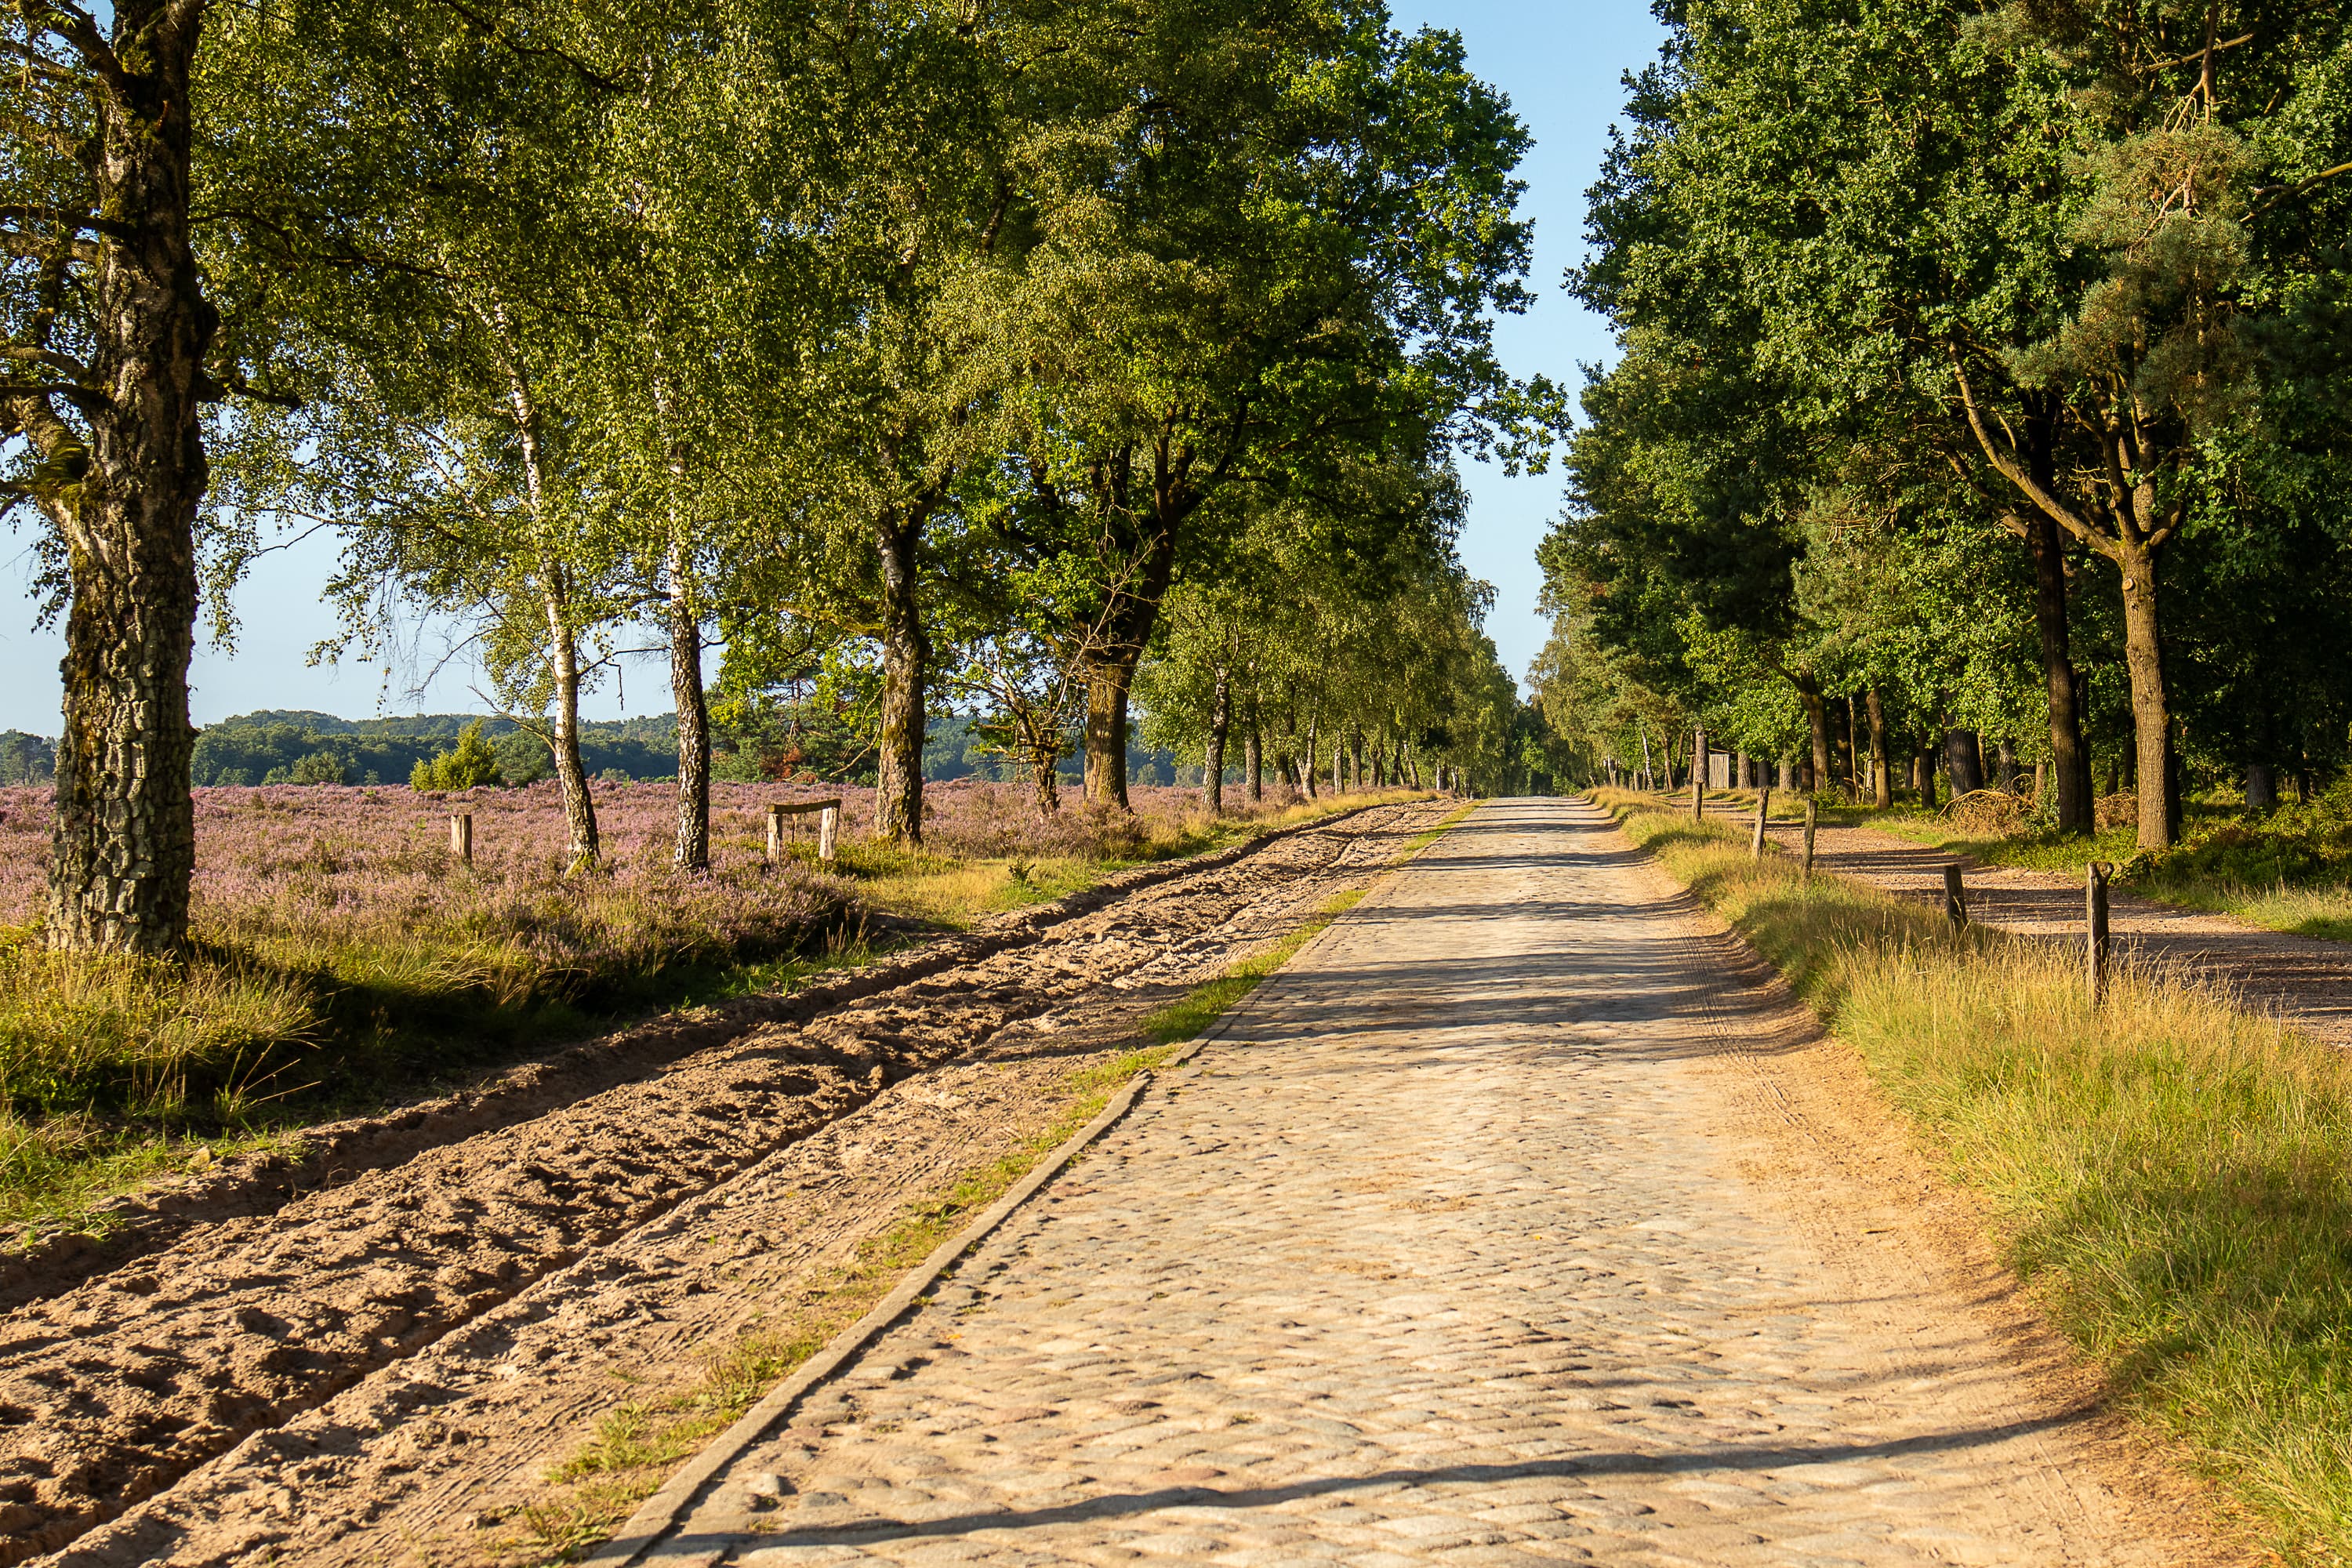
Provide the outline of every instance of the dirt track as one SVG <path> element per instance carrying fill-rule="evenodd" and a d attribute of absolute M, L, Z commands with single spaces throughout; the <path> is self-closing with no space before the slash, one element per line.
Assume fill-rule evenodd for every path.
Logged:
<path fill-rule="evenodd" d="M 1029 914 L 961 942 L 970 959 L 793 1024 L 771 1022 L 533 1114 L 457 1114 L 408 1130 L 414 1152 L 262 1213 L 186 1215 L 143 1255 L 112 1261 L 79 1285 L 18 1308 L 0 1327 L 0 1563 L 53 1552 L 74 1563 L 366 1561 L 451 1556 L 450 1535 L 501 1515 L 599 1412 L 691 1375 L 690 1347 L 782 1301 L 915 1196 L 1048 1122 L 1069 1071 L 1119 1047 L 1137 1018 L 1286 931 L 1338 889 L 1358 885 L 1445 809 L 1422 805 L 1381 808 L 1140 887 L 1070 918 Z"/>
<path fill-rule="evenodd" d="M 2184 910 L 2116 890 L 2111 897 L 2111 931 L 2124 961 L 2179 972 L 2336 1046 L 2352 1045 L 2352 944 L 2266 930 L 2226 915 Z M 1914 900 L 1942 906 L 1942 868 L 1957 861 L 1968 868 L 1965 880 L 1972 921 L 2027 936 L 2080 944 L 2084 939 L 2084 888 L 2081 878 L 2015 867 L 1981 866 L 1967 857 L 1923 846 L 1877 828 L 1822 826 L 1816 832 L 1817 866 Z M 1772 840 L 1795 854 L 1801 845 L 1801 826 L 1774 821 L 1768 830 Z M 1708 816 L 1739 826 L 1753 823 L 1753 805 L 1728 810 L 1710 801 Z"/>

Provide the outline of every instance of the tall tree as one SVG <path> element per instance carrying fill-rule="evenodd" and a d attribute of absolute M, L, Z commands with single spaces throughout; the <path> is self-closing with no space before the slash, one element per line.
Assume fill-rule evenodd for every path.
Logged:
<path fill-rule="evenodd" d="M 1097 587 L 1099 635 L 1080 654 L 1087 700 L 1084 736 L 1088 797 L 1125 805 L 1129 691 L 1193 528 L 1239 516 L 1213 503 L 1227 488 L 1313 489 L 1350 460 L 1415 461 L 1434 439 L 1505 445 L 1507 460 L 1539 459 L 1552 415 L 1549 387 L 1510 384 L 1490 351 L 1491 312 L 1518 307 L 1529 230 L 1513 213 L 1519 187 L 1510 177 L 1527 139 L 1502 99 L 1468 72 L 1454 34 L 1395 34 L 1375 15 L 1344 18 L 1314 5 L 1234 5 L 1213 14 L 1234 47 L 1203 47 L 1201 16 L 1132 6 L 1128 26 L 1095 28 L 1068 90 L 1103 129 L 1061 171 L 1075 195 L 1050 209 L 1026 280 L 1029 365 L 1013 441 L 1030 489 L 1021 517 L 1034 549 L 1078 558 Z"/>
<path fill-rule="evenodd" d="M 64 946 L 172 954 L 185 942 L 194 846 L 187 678 L 198 608 L 198 521 L 207 479 L 200 408 L 226 393 L 211 357 L 218 317 L 202 290 L 193 232 L 194 70 L 207 8 L 201 0 L 126 0 L 98 12 L 61 0 L 13 6 L 0 25 L 10 58 L 13 107 L 0 125 L 0 436 L 10 462 L 0 486 L 0 512 L 30 504 L 52 533 L 52 587 L 65 608 L 64 709 L 49 885 L 49 938 Z"/>

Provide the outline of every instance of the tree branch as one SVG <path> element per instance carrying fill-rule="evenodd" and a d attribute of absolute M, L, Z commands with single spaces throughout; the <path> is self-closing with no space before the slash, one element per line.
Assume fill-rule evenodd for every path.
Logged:
<path fill-rule="evenodd" d="M 1950 356 L 1969 423 L 1989 463 L 2053 520 L 2089 547 L 2112 559 L 2115 542 L 2032 479 L 2011 453 L 2005 455 L 1997 447 L 1982 419 L 1957 346 L 1952 346 Z"/>

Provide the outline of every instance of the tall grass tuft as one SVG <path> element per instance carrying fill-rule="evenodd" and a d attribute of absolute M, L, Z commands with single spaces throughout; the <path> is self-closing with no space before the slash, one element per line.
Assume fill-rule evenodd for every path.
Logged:
<path fill-rule="evenodd" d="M 2290 1562 L 2340 1562 L 2352 1553 L 2352 1065 L 2345 1056 L 2167 972 L 2126 969 L 2095 1011 L 2084 995 L 2080 952 L 1978 930 L 1953 934 L 1938 913 L 1833 878 L 1804 882 L 1784 858 L 1754 863 L 1727 837 L 1637 799 L 1607 795 L 1630 833 L 1775 963 L 1943 1157 L 1953 1178 L 1990 1200 L 2011 1265 L 2034 1287 L 2058 1325 L 2105 1371 L 2117 1401 L 2187 1445 Z"/>

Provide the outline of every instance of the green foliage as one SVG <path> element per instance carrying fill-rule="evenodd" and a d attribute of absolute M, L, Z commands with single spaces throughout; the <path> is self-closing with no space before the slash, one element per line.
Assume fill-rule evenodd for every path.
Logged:
<path fill-rule="evenodd" d="M 1775 756 L 1822 749 L 1825 703 L 1876 692 L 1897 760 L 1959 728 L 2011 742 L 2026 762 L 2053 756 L 2048 687 L 2080 668 L 2093 750 L 2178 749 L 2190 784 L 2257 762 L 2308 771 L 2339 764 L 2352 715 L 2352 674 L 2326 656 L 2352 575 L 2340 418 L 2318 411 L 2340 392 L 2352 340 L 2312 302 L 2338 289 L 2352 109 L 2340 86 L 2352 45 L 2345 14 L 2260 0 L 2232 7 L 2012 9 L 1874 0 L 1756 7 L 1709 0 L 1674 8 L 1668 48 L 1633 84 L 1624 130 L 1591 198 L 1594 252 L 1570 286 L 1615 323 L 1623 353 L 1587 384 L 1565 517 L 1541 552 L 1559 626 L 1548 711 L 1622 761 L 1643 728 L 1703 723 L 1720 743 Z M 2034 538 L 2063 583 L 2038 601 Z M 2140 842 L 2159 845 L 2170 830 L 2145 813 Z"/>
<path fill-rule="evenodd" d="M 320 713 L 266 711 L 230 718 L 199 731 L 194 752 L 193 782 L 199 786 L 292 782 L 303 758 L 321 754 L 341 765 L 341 778 L 322 781 L 366 784 L 402 779 L 447 749 L 465 727 L 477 724 L 499 752 L 501 778 L 511 784 L 546 776 L 546 746 L 503 718 L 442 715 L 349 721 Z M 616 770 L 638 779 L 669 776 L 675 767 L 675 721 L 667 716 L 590 722 L 582 725 L 582 753 L 592 772 Z"/>
<path fill-rule="evenodd" d="M 484 737 L 478 721 L 461 731 L 455 746 L 427 761 L 419 761 L 412 772 L 409 785 L 418 791 L 463 791 L 502 782 L 499 752 Z"/>
<path fill-rule="evenodd" d="M 351 782 L 346 765 L 341 759 L 331 752 L 322 751 L 309 753 L 298 759 L 289 771 L 289 782 L 297 784 L 345 784 Z"/>
<path fill-rule="evenodd" d="M 55 751 L 53 742 L 45 738 L 11 730 L 0 733 L 0 785 L 43 784 L 55 777 Z"/>

